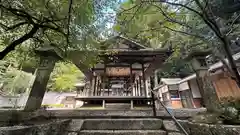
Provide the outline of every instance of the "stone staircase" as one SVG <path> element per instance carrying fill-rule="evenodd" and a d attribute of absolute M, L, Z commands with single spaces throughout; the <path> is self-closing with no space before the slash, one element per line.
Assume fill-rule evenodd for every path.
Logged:
<path fill-rule="evenodd" d="M 106 109 L 119 110 L 130 110 L 131 108 L 131 104 L 129 103 L 106 103 Z"/>
<path fill-rule="evenodd" d="M 173 125 L 172 125 L 161 119 L 153 118 L 137 118 L 131 119 L 127 118 L 113 119 L 106 119 L 102 118 L 104 119 L 88 119 L 82 120 L 78 119 L 72 120 L 72 123 L 70 124 L 69 133 L 68 135 L 182 135 L 177 128 L 173 122 Z M 176 131 L 172 132 L 168 132 L 168 129 L 174 129 L 175 127 Z M 166 127 L 166 126 L 170 126 L 171 127 Z"/>
<path fill-rule="evenodd" d="M 80 132 L 81 135 L 147 135 L 145 134 L 152 135 L 166 135 L 166 132 L 162 130 L 161 129 L 163 121 L 159 119 L 87 119 L 89 120 L 85 120 L 82 126 L 82 128 Z"/>

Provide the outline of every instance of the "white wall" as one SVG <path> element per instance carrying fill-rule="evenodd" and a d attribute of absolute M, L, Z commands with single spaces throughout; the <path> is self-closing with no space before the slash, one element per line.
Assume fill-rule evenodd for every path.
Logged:
<path fill-rule="evenodd" d="M 179 91 L 182 91 L 190 89 L 189 88 L 188 82 L 186 82 L 188 81 L 184 82 L 180 84 L 179 85 Z"/>
<path fill-rule="evenodd" d="M 164 86 L 160 88 L 161 93 L 163 93 L 168 92 L 168 87 L 169 86 L 165 85 Z"/>
<path fill-rule="evenodd" d="M 189 82 L 193 97 L 194 98 L 201 98 L 202 97 L 199 90 L 198 85 L 196 81 L 196 79 L 192 79 L 194 80 L 190 80 Z"/>
<path fill-rule="evenodd" d="M 178 85 L 177 84 L 175 85 L 171 85 L 167 86 L 169 87 L 169 90 L 178 90 Z"/>

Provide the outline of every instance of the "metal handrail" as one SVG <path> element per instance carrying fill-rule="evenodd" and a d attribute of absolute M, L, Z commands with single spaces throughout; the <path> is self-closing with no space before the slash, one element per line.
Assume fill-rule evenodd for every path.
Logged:
<path fill-rule="evenodd" d="M 159 96 L 155 91 L 151 90 L 153 94 L 157 97 L 158 101 L 160 102 L 163 107 L 168 113 L 172 118 L 177 125 L 185 135 L 189 135 L 185 129 L 183 127 L 177 120 L 174 115 L 170 112 L 166 106 L 164 105 Z"/>

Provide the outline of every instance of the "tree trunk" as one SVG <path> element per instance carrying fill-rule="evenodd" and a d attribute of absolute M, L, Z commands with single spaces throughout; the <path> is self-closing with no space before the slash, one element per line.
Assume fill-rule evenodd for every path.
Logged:
<path fill-rule="evenodd" d="M 27 111 L 34 111 L 40 108 L 42 103 L 43 98 L 46 90 L 47 85 L 50 75 L 54 68 L 55 64 L 57 60 L 56 58 L 52 57 L 43 57 L 43 55 L 40 59 L 40 65 L 37 71 L 35 80 L 32 87 L 31 91 L 24 110 Z"/>

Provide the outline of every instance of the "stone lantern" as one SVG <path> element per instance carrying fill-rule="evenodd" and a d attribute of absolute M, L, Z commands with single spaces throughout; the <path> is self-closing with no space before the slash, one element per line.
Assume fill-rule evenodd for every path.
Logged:
<path fill-rule="evenodd" d="M 202 96 L 202 100 L 204 104 L 209 112 L 215 112 L 219 110 L 218 108 L 219 104 L 219 103 L 215 88 L 214 87 L 210 78 L 210 76 L 208 70 L 208 65 L 206 61 L 206 56 L 210 55 L 211 54 L 211 50 L 208 50 L 204 51 L 196 51 L 191 53 L 191 54 L 185 59 L 191 62 L 192 67 L 196 74 L 196 79 L 200 92 Z"/>
<path fill-rule="evenodd" d="M 76 83 L 75 85 L 77 93 L 77 95 L 78 97 L 81 91 L 82 93 L 85 87 L 85 83 Z"/>
<path fill-rule="evenodd" d="M 192 53 L 188 56 L 188 60 L 190 60 L 190 62 L 194 71 L 198 73 L 197 74 L 200 76 L 198 77 L 203 77 L 206 73 L 208 69 L 206 61 L 206 56 L 210 54 L 210 51 L 205 51 L 207 52 L 196 52 Z"/>
<path fill-rule="evenodd" d="M 36 49 L 35 52 L 40 58 L 40 62 L 36 73 L 36 77 L 35 79 L 31 90 L 24 110 L 27 111 L 34 111 L 40 108 L 42 103 L 43 98 L 46 90 L 47 85 L 50 75 L 54 68 L 56 62 L 62 58 L 57 52 L 54 47 L 50 45 L 46 45 L 46 46 Z"/>

